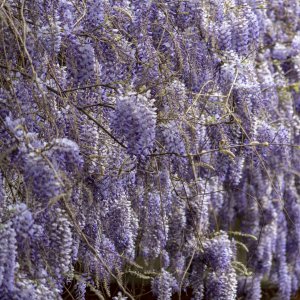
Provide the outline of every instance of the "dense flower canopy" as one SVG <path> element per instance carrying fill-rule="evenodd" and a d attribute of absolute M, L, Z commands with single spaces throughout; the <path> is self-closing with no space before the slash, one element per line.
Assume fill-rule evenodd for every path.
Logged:
<path fill-rule="evenodd" d="M 263 289 L 271 287 L 276 291 L 275 299 L 289 300 L 300 288 L 300 5 L 298 0 L 275 1 L 233 0 L 30 0 L 5 0 L 0 6 L 0 299 L 63 299 L 63 288 L 72 281 L 77 299 L 85 299 L 87 288 L 101 299 L 140 299 L 138 285 L 151 288 L 154 299 L 169 300 L 176 293 L 180 300 L 183 293 L 190 292 L 194 300 L 261 299 Z M 120 291 L 113 294 L 109 288 L 115 283 Z"/>

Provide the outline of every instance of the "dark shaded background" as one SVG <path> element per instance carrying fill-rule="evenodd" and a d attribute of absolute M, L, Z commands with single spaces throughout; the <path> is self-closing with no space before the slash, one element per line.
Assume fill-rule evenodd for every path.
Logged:
<path fill-rule="evenodd" d="M 140 300 L 156 300 L 151 291 L 151 285 L 146 285 L 142 286 L 134 286 L 135 294 L 135 299 Z M 74 291 L 74 287 L 75 281 L 71 284 L 66 286 L 63 295 L 63 300 L 75 300 Z M 263 289 L 262 290 L 263 296 L 261 300 L 271 300 L 276 294 L 276 288 Z M 117 295 L 118 291 L 120 290 L 116 284 L 111 284 L 110 291 L 112 296 L 105 299 L 109 300 L 113 298 L 112 297 Z M 192 290 L 188 288 L 187 292 L 183 292 L 181 296 L 181 300 L 188 300 L 192 299 Z M 100 300 L 94 293 L 87 289 L 86 296 L 85 300 Z M 300 290 L 296 296 L 290 300 L 300 300 Z M 178 294 L 172 296 L 172 300 L 178 300 Z M 127 285 L 129 290 L 133 288 L 129 285 Z M 105 290 L 101 294 L 106 295 Z M 243 298 L 239 298 L 236 300 L 243 300 Z M 208 299 L 211 300 L 219 300 L 217 299 Z M 281 300 L 287 300 L 286 298 Z"/>

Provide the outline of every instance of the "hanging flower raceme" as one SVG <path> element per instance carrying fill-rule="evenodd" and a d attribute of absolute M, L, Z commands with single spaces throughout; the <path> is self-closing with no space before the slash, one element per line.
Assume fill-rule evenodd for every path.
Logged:
<path fill-rule="evenodd" d="M 116 107 L 114 116 L 112 118 L 111 126 L 117 137 L 126 145 L 128 154 L 135 155 L 144 160 L 148 154 L 149 155 L 153 149 L 155 137 L 156 119 L 156 109 L 154 106 L 154 100 L 140 94 L 130 93 L 129 95 L 120 97 L 116 99 Z"/>

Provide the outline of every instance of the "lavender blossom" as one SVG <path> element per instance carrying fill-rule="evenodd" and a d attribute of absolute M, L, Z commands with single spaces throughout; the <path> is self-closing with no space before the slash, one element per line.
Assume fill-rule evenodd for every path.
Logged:
<path fill-rule="evenodd" d="M 26 159 L 24 179 L 28 189 L 32 190 L 33 194 L 39 199 L 45 201 L 55 197 L 59 195 L 62 191 L 62 184 L 58 177 L 58 171 L 56 170 L 45 161 L 41 158 L 34 155 L 29 155 L 27 159 Z"/>
<path fill-rule="evenodd" d="M 231 247 L 231 243 L 226 234 L 222 234 L 218 236 L 217 236 L 212 239 L 207 241 L 203 244 L 204 248 L 203 250 L 204 252 L 203 256 L 206 263 L 208 265 L 215 271 L 222 270 L 222 271 L 226 270 L 230 268 L 232 259 L 233 259 L 233 255 Z"/>
<path fill-rule="evenodd" d="M 223 273 L 218 273 L 213 272 L 208 274 L 208 276 L 206 286 L 206 296 L 210 299 L 218 299 L 223 300 L 228 299 L 232 300 L 236 299 L 237 280 L 236 277 L 235 271 L 232 269 L 227 272 Z"/>
<path fill-rule="evenodd" d="M 194 299 L 261 299 L 266 287 L 273 286 L 276 299 L 290 299 L 300 288 L 300 204 L 299 154 L 300 134 L 300 33 L 300 1 L 212 0 L 161 1 L 141 0 L 45 0 L 23 1 L 5 0 L 0 5 L 0 231 L 0 299 L 63 299 L 64 283 L 77 282 L 72 296 L 83 299 L 90 288 L 101 298 L 134 299 L 142 286 L 150 288 L 156 298 L 166 300 L 191 290 Z M 119 286 L 114 291 L 110 289 L 115 283 Z"/>
<path fill-rule="evenodd" d="M 177 124 L 173 121 L 168 124 L 161 125 L 158 129 L 159 130 L 158 137 L 161 136 L 162 142 L 161 144 L 165 146 L 165 151 L 168 152 L 179 154 L 183 155 L 185 152 L 185 147 L 184 142 L 180 134 Z"/>
<path fill-rule="evenodd" d="M 115 115 L 112 120 L 112 126 L 118 137 L 125 141 L 127 145 L 127 152 L 132 155 L 137 155 L 138 157 L 145 158 L 151 151 L 153 147 L 155 135 L 156 117 L 155 108 L 153 104 L 153 100 L 148 100 L 145 96 L 133 94 L 129 94 L 128 96 L 121 97 L 117 99 Z"/>
<path fill-rule="evenodd" d="M 78 39 L 73 38 L 73 39 L 68 50 L 69 51 L 68 56 L 69 60 L 67 62 L 68 69 L 70 78 L 74 83 L 74 85 L 83 85 L 93 81 L 95 72 L 94 73 L 95 55 L 93 46 L 89 43 L 81 43 Z"/>
<path fill-rule="evenodd" d="M 160 275 L 152 281 L 152 292 L 158 296 L 157 300 L 170 300 L 172 296 L 173 292 L 173 290 L 176 286 L 176 282 L 175 280 L 169 272 L 163 269 L 162 269 Z"/>

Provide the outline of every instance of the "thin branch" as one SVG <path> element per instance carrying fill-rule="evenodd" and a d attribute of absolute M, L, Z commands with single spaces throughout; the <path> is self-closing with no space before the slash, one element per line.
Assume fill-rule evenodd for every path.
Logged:
<path fill-rule="evenodd" d="M 95 104 L 87 105 L 81 108 L 83 108 L 83 109 L 95 107 L 100 106 L 112 109 L 113 110 L 115 110 L 115 107 L 114 106 L 110 104 L 101 103 L 97 103 Z"/>
<path fill-rule="evenodd" d="M 65 92 L 73 92 L 75 91 L 87 89 L 95 87 L 100 87 L 98 86 L 109 88 L 114 90 L 117 91 L 117 88 L 108 84 L 98 83 L 99 84 L 87 85 L 88 86 L 75 87 L 68 89 L 62 91 Z"/>
<path fill-rule="evenodd" d="M 84 114 L 99 127 L 111 138 L 122 147 L 125 149 L 127 148 L 127 147 L 111 134 L 108 130 L 104 128 L 102 124 L 87 112 L 81 107 L 75 105 L 75 106 L 78 110 Z"/>

